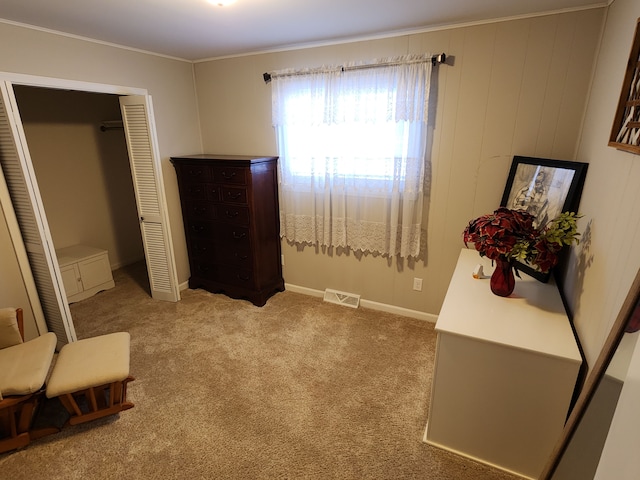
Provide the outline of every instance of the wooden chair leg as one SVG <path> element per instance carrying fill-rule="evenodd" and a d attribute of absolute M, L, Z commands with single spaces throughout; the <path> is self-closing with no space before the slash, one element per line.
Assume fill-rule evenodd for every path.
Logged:
<path fill-rule="evenodd" d="M 134 407 L 134 403 L 127 401 L 127 387 L 128 383 L 135 380 L 136 379 L 132 376 L 128 376 L 122 383 L 122 392 L 121 401 L 122 411 L 127 410 Z"/>
<path fill-rule="evenodd" d="M 22 433 L 28 431 L 31 425 L 33 419 L 34 411 L 36 406 L 35 401 L 26 403 L 20 410 L 18 423 L 17 428 L 18 432 Z"/>
<path fill-rule="evenodd" d="M 13 437 L 17 436 L 17 427 L 15 410 L 15 406 L 10 406 L 0 411 L 0 434 L 4 434 L 4 436 Z"/>
<path fill-rule="evenodd" d="M 0 453 L 4 453 L 9 451 L 18 449 L 26 447 L 30 442 L 30 437 L 29 433 L 22 433 L 22 434 L 12 437 L 0 440 Z"/>
<path fill-rule="evenodd" d="M 71 415 L 82 415 L 82 411 L 81 411 L 72 394 L 60 395 L 59 399 L 62 404 L 69 413 Z"/>
<path fill-rule="evenodd" d="M 24 447 L 29 444 L 30 440 L 29 430 L 33 417 L 36 399 L 34 395 L 30 394 L 23 397 L 4 398 L 0 403 L 0 436 L 0 453 Z"/>
<path fill-rule="evenodd" d="M 118 413 L 121 411 L 133 408 L 134 404 L 126 400 L 127 384 L 135 379 L 130 375 L 125 380 L 114 382 L 113 383 L 90 388 L 58 397 L 63 405 L 71 416 L 67 422 L 71 425 L 75 425 Z M 83 410 L 80 405 L 82 397 L 86 401 L 87 407 Z"/>

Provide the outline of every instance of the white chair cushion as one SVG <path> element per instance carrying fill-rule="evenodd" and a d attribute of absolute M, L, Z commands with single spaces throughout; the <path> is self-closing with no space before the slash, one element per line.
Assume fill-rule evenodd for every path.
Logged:
<path fill-rule="evenodd" d="M 23 343 L 23 340 L 20 334 L 17 321 L 16 310 L 15 308 L 0 308 L 0 349 L 3 349 L 7 347 Z"/>
<path fill-rule="evenodd" d="M 59 354 L 47 385 L 46 396 L 50 398 L 126 379 L 129 375 L 130 343 L 130 336 L 128 332 L 119 332 L 81 340 L 64 345 Z"/>
<path fill-rule="evenodd" d="M 24 395 L 38 391 L 43 385 L 47 377 L 54 353 L 57 340 L 55 333 L 50 332 L 32 340 L 0 350 L 0 391 L 4 397 L 11 395 Z"/>

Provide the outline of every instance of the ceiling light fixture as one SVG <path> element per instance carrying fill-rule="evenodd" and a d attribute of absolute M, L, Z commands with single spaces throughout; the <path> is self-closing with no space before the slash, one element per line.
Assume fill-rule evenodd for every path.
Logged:
<path fill-rule="evenodd" d="M 235 2 L 235 0 L 209 0 L 209 2 L 219 6 L 226 6 L 231 4 Z"/>

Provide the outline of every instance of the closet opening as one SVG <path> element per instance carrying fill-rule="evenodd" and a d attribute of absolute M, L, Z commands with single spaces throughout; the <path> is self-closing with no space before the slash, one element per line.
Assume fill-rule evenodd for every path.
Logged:
<path fill-rule="evenodd" d="M 139 276 L 153 300 L 178 301 L 180 298 L 151 97 L 142 89 L 3 73 L 0 85 L 0 197 L 13 247 L 29 301 L 34 327 L 38 332 L 53 331 L 58 336 L 58 348 L 76 339 L 66 288 L 67 266 L 59 267 L 57 250 L 79 246 L 106 252 L 107 257 L 90 265 L 108 271 L 144 260 L 142 264 L 148 276 Z M 103 128 L 119 126 L 121 121 L 123 128 Z"/>
<path fill-rule="evenodd" d="M 52 239 L 57 252 L 80 251 L 82 256 L 84 246 L 90 255 L 93 249 L 107 252 L 109 267 L 113 270 L 144 261 L 144 248 L 138 220 L 135 195 L 119 101 L 119 95 L 18 85 L 14 85 L 14 92 Z M 65 281 L 66 296 L 72 301 L 78 297 L 69 283 Z M 142 287 L 151 295 L 148 279 L 137 274 L 136 278 L 146 283 Z"/>

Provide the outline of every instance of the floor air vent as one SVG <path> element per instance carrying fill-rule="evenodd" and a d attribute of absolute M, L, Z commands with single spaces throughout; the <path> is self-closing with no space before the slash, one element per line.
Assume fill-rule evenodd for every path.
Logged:
<path fill-rule="evenodd" d="M 324 301 L 341 305 L 347 306 L 353 308 L 358 308 L 360 299 L 360 295 L 350 293 L 342 292 L 330 289 L 326 289 L 324 295 Z"/>

